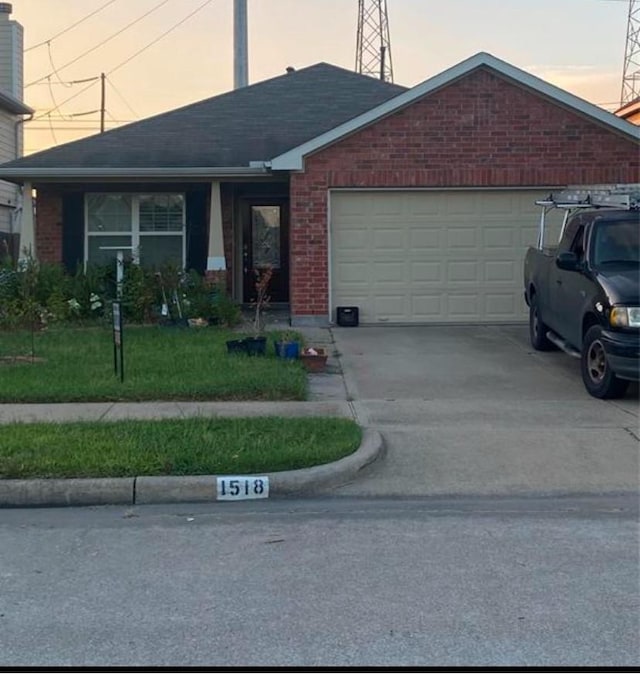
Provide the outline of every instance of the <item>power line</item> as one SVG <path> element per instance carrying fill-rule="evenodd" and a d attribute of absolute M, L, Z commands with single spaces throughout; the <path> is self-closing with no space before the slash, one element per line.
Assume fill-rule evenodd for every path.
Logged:
<path fill-rule="evenodd" d="M 171 0 L 162 0 L 145 13 L 116 32 L 70 61 L 66 63 L 57 70 L 60 71 L 75 63 L 97 49 L 121 34 L 169 2 Z M 44 80 L 48 77 L 55 73 L 52 72 L 31 82 L 24 87 L 27 88 Z"/>
<path fill-rule="evenodd" d="M 147 49 L 155 44 L 196 14 L 209 4 L 214 0 L 207 0 L 193 11 L 158 37 L 136 52 L 131 56 L 106 73 L 109 75 L 124 66 Z"/>
<path fill-rule="evenodd" d="M 116 87 L 110 78 L 107 77 L 107 81 L 114 91 L 137 119 L 139 115 L 132 107 L 127 101 L 122 94 Z"/>
<path fill-rule="evenodd" d="M 83 88 L 63 101 L 47 112 L 41 115 L 34 117 L 32 121 L 35 121 L 42 118 L 47 116 L 53 112 L 57 110 L 59 111 L 61 106 L 65 104 L 79 96 L 93 87 L 100 78 L 95 78 L 97 79 L 92 80 L 88 86 Z"/>
<path fill-rule="evenodd" d="M 53 111 L 54 110 L 58 109 L 59 106 L 58 105 L 52 89 L 50 85 L 49 90 L 50 96 L 54 105 Z M 50 84 L 50 80 L 48 80 L 49 82 Z"/>
<path fill-rule="evenodd" d="M 37 44 L 27 48 L 23 51 L 27 52 L 37 48 L 45 44 L 49 45 L 51 42 L 67 32 L 71 30 L 115 2 L 117 0 L 109 0 L 105 4 L 95 10 L 53 36 L 47 40 L 41 42 Z"/>
<path fill-rule="evenodd" d="M 54 63 L 53 60 L 50 43 L 47 43 L 47 48 L 49 61 L 55 75 L 56 75 L 58 82 L 66 87 L 70 87 L 73 85 L 63 82 L 59 75 Z M 47 79 L 50 84 L 50 76 Z"/>
<path fill-rule="evenodd" d="M 56 146 L 58 143 L 54 128 L 51 122 L 51 120 L 49 117 L 49 125 L 52 137 L 53 137 L 54 143 Z"/>

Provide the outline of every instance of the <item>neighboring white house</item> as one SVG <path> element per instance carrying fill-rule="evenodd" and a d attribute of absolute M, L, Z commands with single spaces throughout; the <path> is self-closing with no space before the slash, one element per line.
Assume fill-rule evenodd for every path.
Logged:
<path fill-rule="evenodd" d="M 23 129 L 24 115 L 31 115 L 34 111 L 22 102 L 23 94 L 23 27 L 17 22 L 10 19 L 12 4 L 0 2 L 0 164 L 22 156 L 23 152 Z M 21 204 L 21 189 L 14 184 L 0 180 L 0 239 L 7 242 L 10 250 L 15 254 L 18 240 Z"/>

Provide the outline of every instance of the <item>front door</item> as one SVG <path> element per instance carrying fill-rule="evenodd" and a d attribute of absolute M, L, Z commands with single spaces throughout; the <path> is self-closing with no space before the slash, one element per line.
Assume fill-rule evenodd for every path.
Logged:
<path fill-rule="evenodd" d="M 288 234 L 288 201 L 281 199 L 264 199 L 242 200 L 241 207 L 243 242 L 243 302 L 250 303 L 255 296 L 256 271 L 270 267 L 273 271 L 269 292 L 272 303 L 289 302 L 289 257 Z"/>

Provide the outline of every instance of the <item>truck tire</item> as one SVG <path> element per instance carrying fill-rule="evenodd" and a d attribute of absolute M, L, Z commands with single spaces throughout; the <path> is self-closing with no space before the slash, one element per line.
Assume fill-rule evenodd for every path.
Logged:
<path fill-rule="evenodd" d="M 586 389 L 593 396 L 600 399 L 615 398 L 623 396 L 629 384 L 627 380 L 619 379 L 612 370 L 607 360 L 606 355 L 601 339 L 602 330 L 600 326 L 594 325 L 588 329 L 584 337 L 581 358 L 581 369 L 583 381 Z"/>
<path fill-rule="evenodd" d="M 541 320 L 537 303 L 537 297 L 534 293 L 530 298 L 529 315 L 529 333 L 531 346 L 538 351 L 548 351 L 554 349 L 554 345 L 546 336 L 548 329 L 545 323 Z"/>

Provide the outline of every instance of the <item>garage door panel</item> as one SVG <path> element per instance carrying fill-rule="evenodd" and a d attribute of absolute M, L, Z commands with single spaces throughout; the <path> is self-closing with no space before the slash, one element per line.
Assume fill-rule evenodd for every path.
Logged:
<path fill-rule="evenodd" d="M 465 226 L 453 226 L 446 229 L 447 237 L 446 237 L 448 248 L 455 249 L 463 248 L 476 250 L 478 246 L 478 233 L 476 228 Z"/>
<path fill-rule="evenodd" d="M 482 229 L 482 236 L 484 248 L 493 250 L 510 249 L 514 248 L 517 244 L 517 232 L 507 225 L 501 226 L 488 225 Z"/>
<path fill-rule="evenodd" d="M 476 283 L 480 280 L 479 275 L 480 264 L 478 262 L 470 260 L 464 261 L 451 261 L 446 264 L 446 278 L 448 283 L 453 284 L 463 282 L 469 282 Z"/>
<path fill-rule="evenodd" d="M 365 228 L 357 229 L 346 229 L 337 231 L 333 235 L 333 243 L 342 251 L 347 251 L 351 249 L 359 250 L 366 249 L 368 245 L 369 233 Z"/>
<path fill-rule="evenodd" d="M 375 315 L 382 319 L 393 321 L 402 321 L 407 314 L 406 297 L 403 291 L 396 294 L 380 294 L 375 296 L 373 300 Z"/>
<path fill-rule="evenodd" d="M 425 200 L 423 192 L 417 191 L 406 193 L 405 200 L 405 204 L 407 215 L 414 218 L 421 218 L 424 216 L 436 216 L 445 210 L 441 201 L 437 200 Z"/>
<path fill-rule="evenodd" d="M 390 252 L 398 251 L 404 254 L 406 249 L 405 236 L 405 232 L 400 232 L 396 229 L 391 228 L 387 225 L 384 229 L 378 229 L 373 232 L 372 240 L 373 242 L 373 250 L 377 251 L 384 250 Z"/>
<path fill-rule="evenodd" d="M 443 234 L 439 226 L 436 228 L 429 227 L 429 223 L 425 223 L 422 227 L 411 226 L 409 237 L 410 248 L 415 251 L 422 250 L 429 252 L 437 251 L 441 246 L 441 241 Z"/>
<path fill-rule="evenodd" d="M 411 314 L 416 321 L 426 322 L 433 321 L 441 321 L 443 316 L 443 294 L 434 292 L 421 294 L 417 293 L 412 294 L 411 299 Z"/>
<path fill-rule="evenodd" d="M 503 260 L 501 261 L 487 261 L 484 265 L 484 280 L 488 282 L 508 282 L 512 283 L 516 282 L 516 266 L 514 262 L 509 260 Z"/>
<path fill-rule="evenodd" d="M 443 282 L 444 264 L 440 261 L 411 261 L 409 265 L 410 273 L 410 277 L 413 284 L 424 282 Z"/>
<path fill-rule="evenodd" d="M 336 271 L 336 280 L 341 285 L 359 284 L 367 288 L 370 283 L 368 270 L 369 264 L 366 262 L 359 263 L 351 261 L 344 263 L 338 263 Z"/>
<path fill-rule="evenodd" d="M 443 203 L 443 214 L 448 217 L 464 215 L 472 218 L 477 213 L 476 196 L 468 193 L 455 191 L 444 194 Z"/>
<path fill-rule="evenodd" d="M 539 212 L 534 200 L 545 197 L 546 191 L 527 190 L 385 191 L 332 191 L 331 226 L 332 269 L 331 288 L 332 308 L 342 305 L 354 305 L 360 307 L 360 318 L 363 323 L 390 322 L 485 322 L 525 320 L 527 314 L 522 295 L 522 265 L 527 246 L 536 242 Z"/>
<path fill-rule="evenodd" d="M 407 280 L 406 275 L 406 262 L 402 260 L 395 262 L 373 262 L 372 267 L 374 285 L 381 285 L 385 286 L 395 282 L 405 285 Z"/>
<path fill-rule="evenodd" d="M 469 321 L 475 321 L 479 319 L 481 315 L 480 306 L 480 297 L 478 293 L 471 293 L 461 294 L 448 293 L 446 297 L 447 301 L 447 315 L 453 319 Z"/>
<path fill-rule="evenodd" d="M 485 300 L 485 315 L 491 319 L 500 320 L 509 319 L 517 309 L 515 305 L 515 299 L 513 293 L 506 291 L 502 293 L 495 293 L 487 292 Z"/>
<path fill-rule="evenodd" d="M 476 205 L 478 213 L 485 216 L 491 216 L 495 215 L 502 216 L 509 218 L 515 213 L 519 213 L 519 203 L 518 198 L 515 194 L 506 192 L 487 192 L 478 196 Z"/>

